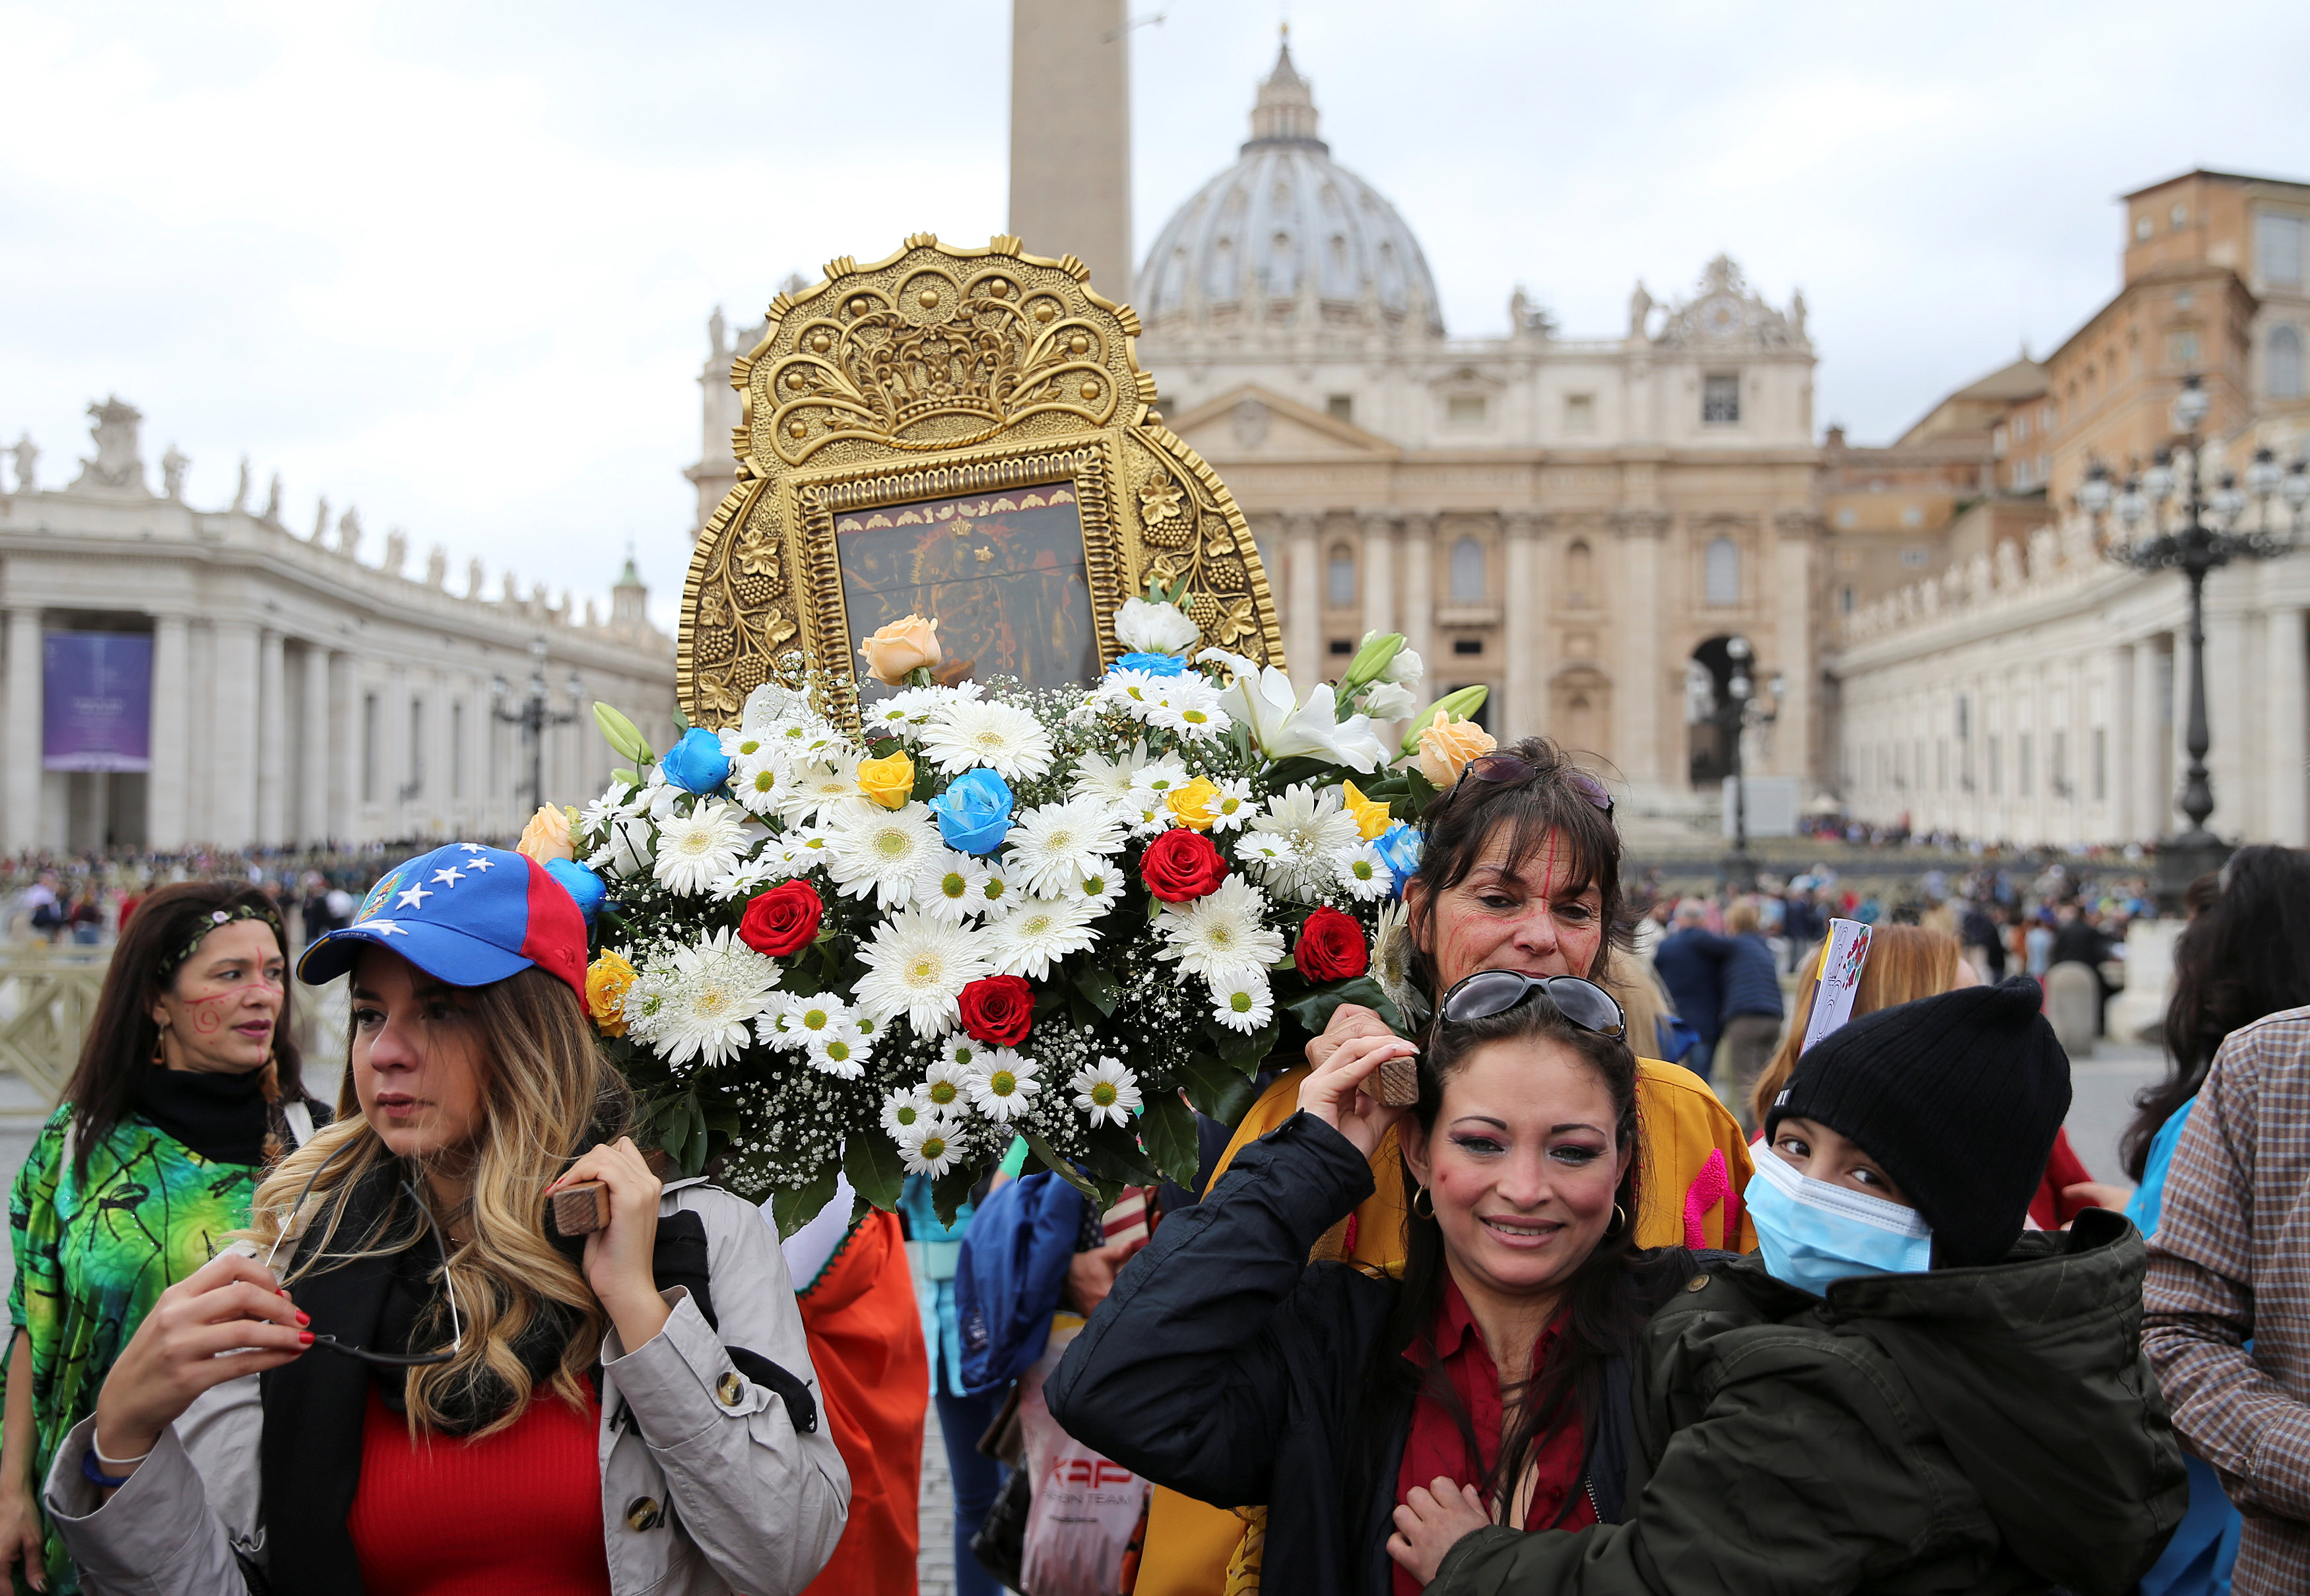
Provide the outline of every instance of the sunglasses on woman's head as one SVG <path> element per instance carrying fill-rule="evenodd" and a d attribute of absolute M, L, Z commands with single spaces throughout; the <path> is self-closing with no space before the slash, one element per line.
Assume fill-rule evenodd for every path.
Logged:
<path fill-rule="evenodd" d="M 1520 785 L 1541 773 L 1542 768 L 1511 753 L 1491 752 L 1472 758 L 1463 768 L 1462 776 L 1504 786 Z M 1600 779 L 1576 767 L 1554 767 L 1565 783 L 1589 803 L 1610 815 L 1615 802 Z"/>
<path fill-rule="evenodd" d="M 1576 976 L 1532 976 L 1511 971 L 1480 971 L 1455 984 L 1445 995 L 1437 1011 L 1442 1023 L 1464 1023 L 1505 1013 L 1530 1000 L 1536 993 L 1545 998 L 1564 1019 L 1580 1028 L 1611 1037 L 1626 1038 L 1626 1016 L 1620 1003 L 1601 986 Z"/>
<path fill-rule="evenodd" d="M 400 1186 L 425 1219 L 443 1266 L 442 1282 L 447 1292 L 453 1332 L 451 1347 L 437 1352 L 421 1354 L 378 1352 L 345 1343 L 330 1334 L 314 1331 L 311 1347 L 333 1351 L 377 1366 L 390 1367 L 417 1367 L 449 1363 L 462 1349 L 462 1323 L 453 1279 L 448 1271 L 448 1255 L 446 1239 L 430 1207 L 409 1182 L 402 1181 Z M 291 1220 L 297 1214 L 321 1173 L 357 1143 L 349 1140 L 316 1167 L 287 1210 Z M 264 1261 L 264 1267 L 271 1271 L 282 1242 L 289 1236 L 285 1222 Z"/>

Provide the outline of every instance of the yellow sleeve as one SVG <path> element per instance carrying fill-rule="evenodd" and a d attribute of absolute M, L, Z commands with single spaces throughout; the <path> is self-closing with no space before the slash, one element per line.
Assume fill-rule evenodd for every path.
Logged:
<path fill-rule="evenodd" d="M 1648 1059 L 1639 1059 L 1638 1106 L 1643 1166 L 1639 1187 L 1638 1245 L 1645 1247 L 1683 1245 L 1685 1197 L 1713 1151 L 1722 1151 L 1733 1190 L 1743 1193 L 1753 1168 L 1748 1145 L 1736 1119 L 1699 1077 L 1680 1066 Z M 1754 1250 L 1755 1233 L 1743 1208 L 1737 1238 L 1724 1236 L 1724 1207 L 1714 1206 L 1701 1221 L 1706 1245 L 1742 1252 Z"/>

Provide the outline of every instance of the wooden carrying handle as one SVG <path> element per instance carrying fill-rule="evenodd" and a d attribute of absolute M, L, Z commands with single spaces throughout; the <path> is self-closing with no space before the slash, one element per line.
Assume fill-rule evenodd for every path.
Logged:
<path fill-rule="evenodd" d="M 564 1236 L 576 1237 L 605 1229 L 610 1219 L 608 1191 L 604 1182 L 592 1181 L 573 1184 L 553 1194 L 549 1202 L 555 1228 Z"/>
<path fill-rule="evenodd" d="M 1386 1106 L 1412 1106 L 1419 1099 L 1418 1058 L 1414 1057 L 1394 1057 L 1385 1061 L 1378 1066 L 1372 1081 L 1374 1095 L 1378 1102 Z"/>

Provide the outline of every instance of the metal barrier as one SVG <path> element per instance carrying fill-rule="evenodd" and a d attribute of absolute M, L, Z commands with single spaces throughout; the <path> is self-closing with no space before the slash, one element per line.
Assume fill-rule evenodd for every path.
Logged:
<path fill-rule="evenodd" d="M 83 1035 L 91 1020 L 109 964 L 110 950 L 51 945 L 34 941 L 0 945 L 0 1070 L 16 1076 L 48 1105 L 56 1102 L 77 1062 Z"/>

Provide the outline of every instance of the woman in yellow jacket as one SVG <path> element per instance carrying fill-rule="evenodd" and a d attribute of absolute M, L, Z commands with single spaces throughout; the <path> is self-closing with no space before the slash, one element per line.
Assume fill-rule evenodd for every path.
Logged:
<path fill-rule="evenodd" d="M 1423 861 L 1405 889 L 1410 945 L 1405 993 L 1422 993 L 1427 1006 L 1461 978 L 1483 968 L 1585 976 L 1624 993 L 1650 976 L 1612 947 L 1620 923 L 1620 843 L 1606 788 L 1546 739 L 1533 738 L 1468 762 L 1454 788 L 1433 802 L 1423 820 Z M 1752 1166 L 1737 1122 L 1698 1076 L 1675 1065 L 1639 1059 L 1640 1195 L 1635 1222 L 1640 1246 L 1680 1245 L 1749 1251 L 1756 1245 L 1739 1202 Z M 1239 1514 L 1156 1488 L 1134 1596 L 1218 1596 L 1256 1588 L 1260 1514 Z M 1400 1160 L 1392 1130 L 1371 1157 L 1376 1192 L 1317 1245 L 1316 1256 L 1353 1259 L 1391 1271 L 1402 1266 L 1404 1210 Z M 1292 1115 L 1304 1076 L 1350 1037 L 1387 1033 L 1384 1019 L 1369 1008 L 1343 1004 L 1307 1049 L 1309 1064 L 1279 1076 L 1240 1123 L 1206 1190 L 1216 1187 L 1238 1150 Z M 1636 1022 L 1654 1005 L 1630 1002 L 1632 1039 L 1650 1039 L 1652 1029 Z"/>

